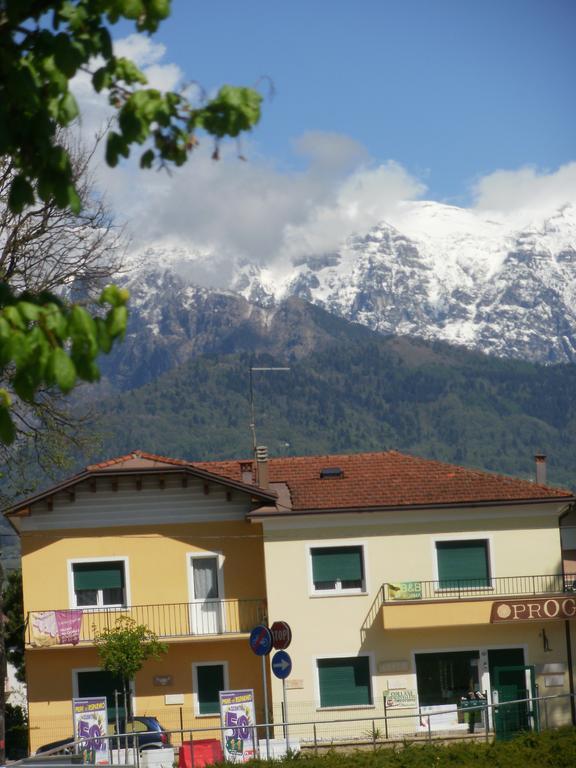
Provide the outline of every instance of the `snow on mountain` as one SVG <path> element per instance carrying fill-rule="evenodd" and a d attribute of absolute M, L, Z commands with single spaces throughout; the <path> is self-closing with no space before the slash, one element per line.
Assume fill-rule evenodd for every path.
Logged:
<path fill-rule="evenodd" d="M 158 268 L 178 273 L 184 280 L 231 291 L 260 306 L 273 306 L 292 295 L 302 298 L 340 316 L 380 332 L 444 340 L 493 354 L 546 362 L 576 361 L 576 207 L 571 204 L 553 212 L 512 217 L 429 202 L 411 202 L 400 205 L 392 216 L 366 233 L 353 234 L 333 253 L 303 254 L 290 264 L 273 262 L 263 265 L 196 248 L 186 243 L 153 244 L 138 257 L 144 269 Z M 144 311 L 146 306 L 159 305 L 152 283 L 148 282 L 150 296 L 141 295 L 143 281 L 137 278 L 136 306 Z M 195 301 L 197 288 L 188 288 L 186 304 Z"/>

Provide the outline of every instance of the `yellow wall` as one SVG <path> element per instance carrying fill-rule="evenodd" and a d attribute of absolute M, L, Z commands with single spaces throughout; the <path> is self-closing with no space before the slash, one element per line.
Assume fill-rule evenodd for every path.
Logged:
<path fill-rule="evenodd" d="M 327 519 L 315 528 L 308 518 L 298 529 L 292 521 L 282 531 L 280 522 L 265 527 L 266 571 L 270 620 L 284 619 L 292 626 L 293 640 L 289 650 L 293 663 L 291 678 L 301 682 L 303 686 L 288 693 L 298 716 L 317 712 L 316 658 L 320 657 L 353 656 L 363 652 L 371 655 L 375 698 L 379 699 L 387 686 L 387 675 L 378 672 L 379 663 L 397 659 L 406 660 L 413 675 L 413 649 L 446 650 L 486 647 L 526 646 L 527 663 L 565 662 L 565 643 L 562 639 L 563 622 L 545 624 L 554 652 L 544 654 L 541 633 L 543 624 L 516 627 L 482 624 L 483 620 L 489 621 L 490 602 L 468 605 L 468 616 L 462 619 L 452 618 L 450 623 L 470 625 L 438 628 L 441 618 L 467 609 L 459 604 L 409 606 L 402 618 L 415 629 L 386 631 L 386 608 L 383 615 L 378 593 L 381 585 L 387 582 L 432 580 L 436 578 L 434 538 L 444 535 L 448 537 L 486 536 L 490 541 L 493 577 L 552 574 L 561 572 L 560 545 L 557 515 L 543 513 L 536 518 L 531 511 L 524 519 L 518 514 L 504 519 L 502 510 L 477 512 L 460 511 L 460 519 L 440 520 L 432 511 L 427 522 L 411 522 L 408 513 L 404 522 L 389 524 L 383 514 L 376 526 L 374 516 L 358 516 L 346 526 L 330 526 Z M 318 596 L 311 594 L 309 545 L 364 544 L 367 595 Z M 275 701 L 281 700 L 281 683 L 273 678 L 272 685 Z M 403 626 L 393 612 L 403 610 L 394 605 L 389 615 L 396 627 Z M 564 690 L 568 691 L 566 674 Z"/>
<path fill-rule="evenodd" d="M 128 557 L 128 565 L 131 605 L 188 602 L 190 598 L 188 588 L 189 565 L 186 555 L 191 552 L 218 551 L 224 555 L 224 586 L 226 598 L 256 598 L 265 597 L 263 550 L 260 526 L 243 522 L 226 522 L 146 527 L 28 533 L 24 533 L 21 538 L 25 611 L 54 609 L 71 607 L 68 582 L 67 559 L 86 558 Z"/>
<path fill-rule="evenodd" d="M 189 563 L 187 555 L 194 552 L 219 552 L 223 554 L 224 598 L 249 599 L 266 597 L 261 526 L 239 521 L 130 528 L 28 533 L 22 535 L 22 561 L 25 610 L 47 610 L 71 607 L 67 559 L 127 557 L 131 605 L 144 605 L 189 602 Z M 183 712 L 186 727 L 205 727 L 217 723 L 215 718 L 195 718 L 192 706 L 192 661 L 228 661 L 230 687 L 255 687 L 259 707 L 261 686 L 260 660 L 250 651 L 246 636 L 235 639 L 205 638 L 187 642 L 170 642 L 168 656 L 159 662 L 150 662 L 137 677 L 135 688 L 135 710 L 137 714 L 155 714 L 166 728 L 180 728 L 179 707 L 163 704 L 166 693 L 185 693 Z M 26 653 L 32 748 L 53 740 L 67 737 L 71 731 L 72 669 L 99 668 L 98 657 L 95 648 L 69 647 L 30 649 Z M 173 675 L 173 685 L 169 688 L 155 687 L 152 680 L 155 675 Z"/>
<path fill-rule="evenodd" d="M 229 684 L 232 689 L 254 688 L 258 718 L 262 720 L 261 660 L 251 652 L 245 639 L 205 642 L 198 641 L 170 644 L 168 654 L 160 660 L 147 662 L 143 669 L 136 677 L 134 689 L 135 715 L 155 715 L 167 730 L 180 730 L 180 710 L 185 728 L 208 728 L 219 725 L 219 717 L 196 717 L 194 708 L 192 662 L 228 662 Z M 73 732 L 71 712 L 73 693 L 73 670 L 99 668 L 99 662 L 95 648 L 55 648 L 27 651 L 27 679 L 34 684 L 29 689 L 29 712 L 31 724 L 31 746 L 33 750 L 48 742 L 70 736 Z M 164 698 L 168 694 L 184 694 L 184 705 L 167 705 Z M 154 686 L 154 675 L 172 676 L 172 684 L 168 686 Z M 180 739 L 178 734 L 171 739 L 178 744 Z M 210 732 L 205 737 L 212 737 L 217 734 Z"/>

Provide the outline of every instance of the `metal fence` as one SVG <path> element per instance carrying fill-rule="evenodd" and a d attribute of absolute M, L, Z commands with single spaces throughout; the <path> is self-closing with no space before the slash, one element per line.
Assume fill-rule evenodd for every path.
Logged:
<path fill-rule="evenodd" d="M 118 619 L 124 616 L 132 618 L 139 624 L 145 625 L 160 638 L 173 638 L 248 633 L 252 627 L 265 621 L 267 616 L 266 599 L 208 599 L 183 603 L 140 605 L 121 607 L 68 609 L 49 611 L 32 611 L 28 613 L 27 628 L 27 643 L 33 645 L 47 645 L 50 632 L 48 628 L 51 620 L 54 627 L 52 632 L 57 643 L 58 620 L 62 616 L 69 626 L 77 618 L 79 625 L 78 643 L 92 643 L 95 635 L 113 627 Z"/>
<path fill-rule="evenodd" d="M 260 757 L 279 756 L 288 748 L 292 751 L 304 750 L 318 754 L 331 749 L 377 748 L 396 743 L 410 741 L 420 742 L 469 738 L 491 740 L 498 731 L 498 722 L 506 724 L 508 711 L 511 731 L 517 723 L 513 708 L 520 704 L 525 715 L 523 730 L 549 729 L 572 723 L 571 694 L 553 695 L 493 704 L 485 700 L 476 702 L 464 709 L 457 706 L 443 708 L 439 711 L 372 710 L 368 712 L 349 710 L 345 714 L 334 711 L 322 711 L 313 719 L 299 719 L 294 708 L 290 706 L 287 718 L 268 723 L 260 722 L 250 726 L 254 742 L 258 748 Z M 188 728 L 184 725 L 187 713 L 182 710 L 174 715 L 179 722 L 174 728 L 162 718 L 176 756 L 183 745 L 189 750 L 193 760 L 194 750 L 190 745 L 208 740 L 222 744 L 226 733 L 230 729 L 221 726 L 219 717 L 215 716 L 213 722 L 202 728 Z M 123 743 L 124 735 L 108 736 L 113 763 L 140 765 L 141 759 L 136 734 L 128 734 L 130 745 Z M 47 757 L 64 751 L 70 753 L 71 741 L 67 746 L 45 753 Z M 71 724 L 67 718 L 65 730 L 70 734 Z M 76 742 L 76 748 L 81 747 L 83 742 Z"/>

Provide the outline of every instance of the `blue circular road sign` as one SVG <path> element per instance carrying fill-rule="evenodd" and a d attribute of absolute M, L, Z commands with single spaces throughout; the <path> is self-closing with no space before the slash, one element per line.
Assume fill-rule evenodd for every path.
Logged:
<path fill-rule="evenodd" d="M 292 670 L 292 662 L 291 658 L 287 652 L 282 650 L 276 652 L 272 658 L 271 667 L 274 675 L 280 679 L 284 679 L 288 677 Z"/>
<path fill-rule="evenodd" d="M 266 625 L 258 625 L 251 630 L 249 641 L 251 649 L 256 655 L 261 656 L 269 654 L 272 648 L 273 641 L 271 633 L 269 629 Z"/>

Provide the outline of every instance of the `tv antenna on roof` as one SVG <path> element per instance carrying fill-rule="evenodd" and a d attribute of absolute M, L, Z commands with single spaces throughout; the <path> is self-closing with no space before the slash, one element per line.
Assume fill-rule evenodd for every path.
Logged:
<path fill-rule="evenodd" d="M 252 441 L 253 455 L 256 455 L 257 442 L 256 435 L 255 410 L 254 403 L 253 372 L 286 372 L 292 370 L 288 367 L 266 367 L 250 366 L 249 371 L 250 401 L 250 407 L 251 417 L 250 428 L 252 435 Z"/>

